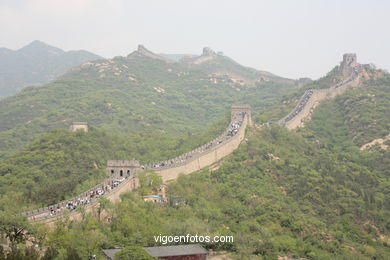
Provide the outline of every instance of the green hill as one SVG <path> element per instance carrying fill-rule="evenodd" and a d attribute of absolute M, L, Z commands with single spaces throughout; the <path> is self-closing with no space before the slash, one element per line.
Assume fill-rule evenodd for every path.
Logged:
<path fill-rule="evenodd" d="M 132 193 L 124 194 L 121 202 L 114 206 L 106 205 L 104 210 L 107 215 L 100 220 L 96 217 L 87 215 L 80 223 L 74 223 L 64 220 L 58 224 L 56 229 L 47 233 L 42 243 L 52 246 L 61 252 L 67 249 L 70 243 L 81 256 L 91 252 L 100 254 L 100 248 L 134 245 L 148 246 L 159 245 L 152 237 L 159 234 L 172 236 L 187 234 L 210 235 L 226 235 L 234 237 L 234 243 L 205 243 L 205 247 L 223 251 L 234 259 L 276 259 L 280 257 L 315 259 L 388 259 L 390 255 L 389 239 L 390 233 L 389 174 L 382 170 L 387 165 L 383 158 L 389 158 L 390 149 L 385 152 L 362 152 L 356 149 L 348 153 L 338 152 L 306 139 L 299 133 L 289 132 L 279 126 L 250 131 L 246 142 L 216 170 L 210 172 L 206 169 L 194 174 L 182 176 L 168 186 L 168 197 L 175 200 L 170 204 L 156 204 L 143 202 L 142 194 Z M 143 186 L 141 190 L 151 192 L 152 187 Z M 83 241 L 94 241 L 89 244 Z"/>
<path fill-rule="evenodd" d="M 346 93 L 324 103 L 314 113 L 312 119 L 308 124 L 307 128 L 303 130 L 308 137 L 320 139 L 323 143 L 340 148 L 346 147 L 353 145 L 361 146 L 375 139 L 384 137 L 390 133 L 390 108 L 389 104 L 390 96 L 390 75 L 387 74 L 383 77 L 365 82 L 362 87 L 351 90 Z"/>
<path fill-rule="evenodd" d="M 339 258 L 343 259 L 386 259 L 390 257 L 389 239 L 390 231 L 389 220 L 390 208 L 388 192 L 390 188 L 389 172 L 383 171 L 388 164 L 389 152 L 362 153 L 357 149 L 348 153 L 336 152 L 305 139 L 299 134 L 289 132 L 278 127 L 262 129 L 253 133 L 248 142 L 217 170 L 210 173 L 206 170 L 201 173 L 183 177 L 169 187 L 170 195 L 182 198 L 187 203 L 177 209 L 166 209 L 156 206 L 148 213 L 152 218 L 159 219 L 150 229 L 155 228 L 157 232 L 175 235 L 191 233 L 200 234 L 205 233 L 234 235 L 235 241 L 234 245 L 215 245 L 229 250 L 239 259 L 249 259 L 256 256 L 260 259 L 281 256 L 288 256 L 292 258 L 325 259 Z M 148 207 L 136 199 L 122 204 L 124 213 L 132 207 L 143 209 Z M 123 227 L 119 215 L 118 222 L 113 223 L 119 232 Z M 149 239 L 143 243 L 152 243 Z"/>
<path fill-rule="evenodd" d="M 220 120 L 201 134 L 179 137 L 156 131 L 147 131 L 123 135 L 114 134 L 93 128 L 87 133 L 80 131 L 74 133 L 61 129 L 55 130 L 43 136 L 12 156 L 0 162 L 0 210 L 14 211 L 20 211 L 26 207 L 32 209 L 53 204 L 80 193 L 94 186 L 106 178 L 106 161 L 112 159 L 125 160 L 131 158 L 135 158 L 144 164 L 172 158 L 191 150 L 219 135 L 225 129 L 228 122 L 228 117 Z M 18 208 L 12 201 L 17 201 Z"/>
<path fill-rule="evenodd" d="M 228 76 L 218 76 L 208 73 L 204 68 L 171 61 L 156 55 L 142 47 L 126 57 L 117 57 L 113 59 L 88 62 L 74 68 L 58 79 L 46 85 L 37 87 L 28 87 L 16 95 L 0 101 L 0 158 L 23 147 L 27 143 L 55 128 L 66 128 L 74 121 L 86 121 L 91 125 L 111 132 L 126 133 L 144 130 L 158 130 L 179 135 L 190 133 L 198 133 L 212 124 L 216 118 L 221 118 L 233 103 L 251 104 L 255 111 L 262 111 L 279 101 L 279 96 L 290 89 L 294 89 L 299 85 L 297 81 L 284 79 L 274 76 L 267 81 L 256 81 L 254 85 L 236 81 Z M 248 72 L 247 68 L 234 63 L 234 72 L 244 78 Z M 250 73 L 261 78 L 263 74 L 252 69 Z M 226 70 L 233 66 L 231 62 L 226 62 Z"/>
<path fill-rule="evenodd" d="M 389 169 L 390 149 L 375 149 L 360 151 L 361 144 L 389 133 L 389 75 L 382 78 L 365 82 L 362 86 L 351 90 L 333 100 L 321 103 L 306 126 L 295 133 L 277 126 L 252 129 L 247 136 L 248 140 L 215 171 L 204 170 L 198 173 L 182 177 L 170 184 L 168 198 L 179 198 L 180 205 L 163 206 L 146 204 L 138 195 L 127 195 L 112 213 L 116 216 L 114 220 L 100 229 L 104 237 L 103 241 L 117 245 L 137 244 L 142 245 L 155 245 L 153 234 L 179 235 L 184 234 L 234 235 L 234 244 L 204 244 L 214 249 L 226 250 L 233 259 L 276 259 L 280 257 L 315 259 L 390 259 L 390 193 Z M 71 231 L 77 233 L 88 224 L 87 220 L 81 227 L 74 227 Z M 138 222 L 138 218 L 144 218 L 145 222 Z M 104 232 L 108 227 L 110 232 Z"/>
<path fill-rule="evenodd" d="M 384 137 L 389 131 L 389 74 L 374 80 L 365 81 L 362 85 L 318 106 L 309 122 L 296 132 L 291 132 L 280 126 L 254 127 L 248 130 L 245 142 L 216 169 L 203 171 L 181 177 L 167 186 L 169 204 L 145 203 L 142 197 L 145 192 L 154 193 L 152 182 L 144 182 L 139 191 L 122 195 L 122 201 L 114 206 L 103 202 L 101 207 L 105 213 L 98 217 L 86 214 L 79 223 L 62 220 L 53 231 L 34 229 L 42 244 L 57 249 L 61 255 L 71 248 L 84 258 L 92 253 L 100 255 L 100 248 L 134 245 L 147 246 L 157 245 L 152 236 L 193 234 L 204 235 L 234 235 L 234 243 L 211 243 L 204 246 L 218 250 L 223 250 L 234 259 L 276 259 L 280 257 L 315 259 L 390 259 L 390 176 L 389 167 L 390 149 L 375 148 L 361 151 L 359 147 L 372 139 Z M 94 127 L 88 133 L 57 130 L 45 135 L 0 163 L 0 205 L 2 210 L 15 212 L 15 204 L 23 207 L 43 205 L 64 199 L 93 185 L 104 177 L 104 160 L 136 158 L 146 162 L 168 158 L 189 150 L 219 134 L 227 123 L 228 115 L 223 112 L 224 102 L 213 103 L 211 93 L 219 93 L 218 98 L 229 98 L 229 88 L 238 87 L 231 82 L 218 83 L 218 78 L 212 75 L 203 82 L 204 68 L 188 64 L 183 75 L 183 64 L 163 60 L 143 48 L 125 58 L 83 64 L 52 84 L 45 86 L 45 93 L 58 98 L 59 105 L 47 98 L 45 106 L 54 108 L 73 119 L 71 114 L 86 115 L 100 128 Z M 257 121 L 273 118 L 294 105 L 294 101 L 308 86 L 295 90 L 293 84 L 281 91 L 283 84 L 264 82 L 252 86 L 243 84 L 242 92 L 260 94 L 275 91 L 258 104 L 253 96 L 247 97 L 258 110 Z M 130 99 L 129 91 L 139 99 L 131 99 L 133 103 L 151 96 L 161 102 L 163 122 L 149 121 L 148 113 L 133 124 L 118 121 L 125 115 L 131 118 L 131 113 L 153 112 L 146 101 L 136 103 L 129 112 L 125 101 Z M 121 102 L 104 107 L 109 111 L 114 108 L 116 113 L 104 113 L 79 96 L 86 93 L 95 102 L 97 93 L 105 103 L 109 100 L 111 88 Z M 195 136 L 188 133 L 204 130 L 211 114 L 222 120 L 207 131 Z M 334 77 L 331 72 L 323 79 L 310 83 L 312 88 L 321 88 Z M 200 101 L 209 102 L 211 108 L 222 111 L 220 117 L 212 109 L 203 115 Z M 17 97 L 26 102 L 23 93 L 36 90 L 39 98 L 41 89 L 30 88 L 24 91 L 12 101 L 17 102 Z M 65 97 L 69 103 L 73 99 L 77 109 L 65 106 Z M 194 99 L 188 97 L 184 90 L 188 90 L 199 95 Z M 283 91 L 285 102 L 273 105 Z M 167 100 L 181 100 L 183 107 L 178 107 Z M 185 111 L 185 101 L 197 112 Z M 239 90 L 234 92 L 237 98 L 244 98 Z M 183 129 L 188 129 L 186 136 L 178 135 Z M 45 114 L 45 107 L 38 107 L 38 111 Z M 216 80 L 210 89 L 203 87 Z M 183 78 L 180 82 L 175 80 L 178 74 Z M 32 115 L 36 113 L 34 105 L 30 110 Z M 126 83 L 130 76 L 134 85 Z M 168 99 L 166 93 L 176 93 Z M 161 84 L 160 78 L 165 78 L 165 85 Z"/>
<path fill-rule="evenodd" d="M 224 250 L 234 259 L 276 259 L 280 257 L 312 259 L 390 259 L 390 193 L 390 174 L 388 170 L 390 150 L 376 149 L 368 151 L 360 151 L 357 146 L 388 131 L 388 111 L 390 82 L 387 77 L 369 82 L 319 106 L 313 116 L 313 121 L 297 132 L 290 132 L 279 126 L 265 127 L 250 130 L 246 141 L 216 170 L 210 171 L 206 169 L 198 173 L 183 176 L 168 186 L 168 197 L 176 199 L 179 204 L 162 205 L 145 203 L 140 195 L 132 193 L 123 196 L 123 201 L 107 212 L 115 217 L 107 225 L 102 221 L 98 230 L 101 235 L 100 245 L 111 246 L 135 244 L 146 246 L 156 245 L 153 234 L 173 235 L 192 234 L 211 235 L 234 235 L 234 243 L 221 244 L 217 243 L 204 244 L 214 249 Z M 92 216 L 80 225 L 74 225 L 69 233 L 76 237 L 95 221 Z M 80 254 L 86 249 L 79 247 Z"/>
<path fill-rule="evenodd" d="M 58 48 L 50 46 L 40 41 L 33 41 L 33 42 L 18 50 L 14 51 L 9 49 L 3 48 L 0 49 L 0 99 L 16 93 L 26 86 L 40 84 L 48 82 L 63 74 L 69 69 L 86 61 L 91 60 L 101 59 L 101 57 L 83 50 L 77 51 L 70 51 L 66 52 Z"/>

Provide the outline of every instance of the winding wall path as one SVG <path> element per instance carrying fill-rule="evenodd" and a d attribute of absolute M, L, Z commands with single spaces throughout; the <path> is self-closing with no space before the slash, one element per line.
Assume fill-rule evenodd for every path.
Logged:
<path fill-rule="evenodd" d="M 245 137 L 245 132 L 246 128 L 251 122 L 251 118 L 250 107 L 245 105 L 232 106 L 232 112 L 231 121 L 227 130 L 218 137 L 206 144 L 176 158 L 162 162 L 154 163 L 145 167 L 151 169 L 161 176 L 164 182 L 177 179 L 180 174 L 189 174 L 211 165 L 217 162 L 234 151 Z M 110 178 L 91 189 L 74 198 L 57 204 L 20 214 L 27 217 L 32 221 L 37 221 L 52 224 L 65 212 L 69 213 L 69 217 L 74 220 L 81 219 L 81 214 L 76 210 L 69 211 L 66 207 L 69 201 L 73 202 L 83 200 L 88 197 L 89 203 L 85 205 L 85 210 L 89 212 L 96 211 L 99 196 L 89 197 L 90 191 L 104 190 L 105 192 L 103 196 L 113 202 L 120 201 L 120 195 L 125 192 L 131 191 L 138 187 L 138 178 L 134 173 L 126 177 L 116 188 L 106 190 L 107 184 L 112 180 Z M 169 161 L 175 162 L 171 164 L 162 166 L 162 163 L 166 164 Z M 52 213 L 54 209 L 55 214 Z"/>
<path fill-rule="evenodd" d="M 326 89 L 310 89 L 305 92 L 300 99 L 296 107 L 285 117 L 278 121 L 278 123 L 286 126 L 290 130 L 303 126 L 304 120 L 310 117 L 314 109 L 319 105 L 322 100 L 333 98 L 338 95 L 346 91 L 349 87 L 358 85 L 360 81 L 359 70 L 355 68 L 350 76 L 346 79 Z"/>
<path fill-rule="evenodd" d="M 149 165 L 143 168 L 153 170 L 161 176 L 164 182 L 177 179 L 180 174 L 189 174 L 211 165 L 217 162 L 234 151 L 238 147 L 245 136 L 246 127 L 251 124 L 251 114 L 250 107 L 245 105 L 232 106 L 232 115 L 229 127 L 222 135 L 206 144 L 187 153 L 170 160 Z M 278 123 L 285 126 L 289 129 L 294 129 L 303 125 L 304 120 L 310 116 L 313 110 L 322 100 L 335 97 L 337 95 L 342 93 L 350 87 L 359 84 L 359 70 L 354 68 L 350 76 L 327 89 L 311 89 L 306 91 L 299 101 L 296 107 L 285 117 L 279 120 Z M 44 222 L 49 224 L 54 223 L 63 212 L 69 212 L 65 207 L 67 202 L 62 202 L 51 206 L 23 213 L 21 215 L 28 217 L 30 220 Z M 105 190 L 104 196 L 112 202 L 116 202 L 120 200 L 120 194 L 133 190 L 138 187 L 138 177 L 133 173 L 113 189 Z M 105 189 L 105 185 L 112 180 L 107 178 L 107 180 L 91 189 L 78 196 L 78 198 L 88 196 L 89 193 L 97 189 Z M 84 208 L 90 212 L 95 210 L 98 204 L 96 195 Z M 81 218 L 81 214 L 74 210 L 69 213 L 69 217 L 76 220 Z M 52 208 L 56 209 L 60 207 L 59 213 L 55 215 L 50 214 Z M 232 125 L 238 123 L 239 127 L 232 135 Z"/>

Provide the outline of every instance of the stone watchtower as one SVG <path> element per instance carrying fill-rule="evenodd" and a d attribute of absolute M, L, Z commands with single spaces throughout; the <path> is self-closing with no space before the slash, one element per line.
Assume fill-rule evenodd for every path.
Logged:
<path fill-rule="evenodd" d="M 86 122 L 73 122 L 69 129 L 70 129 L 71 132 L 74 132 L 80 129 L 86 132 L 88 132 L 88 123 Z"/>
<path fill-rule="evenodd" d="M 235 113 L 241 112 L 245 112 L 248 117 L 248 125 L 252 125 L 251 114 L 251 107 L 248 105 L 232 105 L 231 110 L 231 120 L 233 120 L 233 117 L 237 114 Z"/>
<path fill-rule="evenodd" d="M 122 178 L 127 177 L 134 176 L 134 173 L 140 169 L 140 165 L 139 161 L 132 159 L 134 160 L 108 160 L 107 163 L 107 167 L 108 175 L 112 178 Z"/>
<path fill-rule="evenodd" d="M 352 74 L 353 68 L 354 68 L 358 65 L 357 61 L 357 57 L 355 53 L 348 53 L 343 55 L 343 60 L 340 65 L 340 71 L 342 72 L 343 76 L 347 77 Z"/>

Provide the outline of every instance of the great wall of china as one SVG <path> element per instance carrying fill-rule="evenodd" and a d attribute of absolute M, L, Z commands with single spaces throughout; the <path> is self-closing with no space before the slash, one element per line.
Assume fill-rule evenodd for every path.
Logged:
<path fill-rule="evenodd" d="M 343 57 L 343 61 L 341 64 L 340 69 L 345 79 L 333 85 L 329 88 L 325 89 L 312 89 L 306 90 L 298 102 L 296 106 L 287 116 L 283 118 L 278 121 L 279 124 L 284 125 L 290 130 L 303 126 L 304 120 L 311 116 L 312 112 L 319 104 L 322 100 L 332 98 L 346 91 L 350 87 L 359 85 L 359 77 L 366 67 L 357 63 L 355 54 L 345 54 Z"/>
<path fill-rule="evenodd" d="M 145 170 L 152 170 L 162 177 L 163 182 L 177 179 L 180 174 L 189 174 L 214 164 L 233 152 L 240 144 L 245 136 L 245 131 L 247 126 L 252 124 L 251 113 L 251 108 L 247 105 L 233 105 L 231 112 L 231 120 L 228 129 L 218 137 L 206 144 L 189 152 L 172 159 L 146 165 L 140 165 L 139 162 L 134 160 L 128 161 L 111 160 L 107 162 L 108 179 L 91 189 L 72 199 L 50 206 L 19 214 L 33 221 L 37 221 L 49 224 L 55 222 L 64 212 L 68 212 L 70 218 L 74 220 L 81 219 L 81 214 L 73 209 L 69 210 L 69 201 L 79 205 L 84 205 L 86 211 L 93 211 L 98 205 L 98 197 L 103 196 L 113 202 L 119 201 L 122 193 L 134 190 L 139 186 L 137 174 Z M 344 80 L 337 83 L 326 89 L 310 89 L 305 92 L 294 109 L 285 117 L 279 120 L 278 123 L 292 130 L 303 125 L 304 120 L 310 116 L 313 110 L 322 100 L 334 97 L 346 91 L 349 87 L 358 85 L 361 79 L 361 75 L 365 75 L 365 66 L 357 63 L 355 54 L 345 54 L 340 67 Z"/>

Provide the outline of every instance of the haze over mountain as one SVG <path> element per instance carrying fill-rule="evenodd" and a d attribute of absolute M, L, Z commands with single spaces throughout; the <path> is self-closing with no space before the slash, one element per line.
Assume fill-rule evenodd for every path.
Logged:
<path fill-rule="evenodd" d="M 137 49 L 126 57 L 117 57 L 106 60 L 88 61 L 71 69 L 56 80 L 43 86 L 29 87 L 14 96 L 0 101 L 0 152 L 15 150 L 38 136 L 55 128 L 66 128 L 74 121 L 87 121 L 90 125 L 121 133 L 136 132 L 142 130 L 158 130 L 180 135 L 199 132 L 213 124 L 217 118 L 221 118 L 231 105 L 237 103 L 249 103 L 258 112 L 278 102 L 278 97 L 290 89 L 301 86 L 301 81 L 282 78 L 271 73 L 245 67 L 226 57 L 206 48 L 200 56 L 192 57 L 176 62 L 160 56 L 141 46 Z"/>
<path fill-rule="evenodd" d="M 35 85 L 49 82 L 65 72 L 72 67 L 76 66 L 86 61 L 91 60 L 101 59 L 101 57 L 87 51 L 82 50 L 66 52 L 58 48 L 46 44 L 40 41 L 34 41 L 18 50 L 12 50 L 5 48 L 0 48 L 0 99 L 18 92 L 22 88 L 29 85 Z"/>

